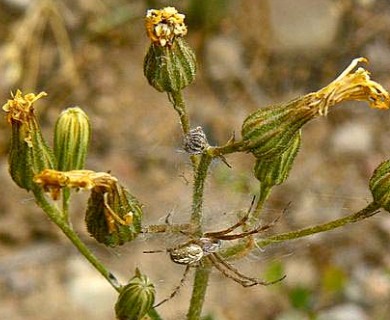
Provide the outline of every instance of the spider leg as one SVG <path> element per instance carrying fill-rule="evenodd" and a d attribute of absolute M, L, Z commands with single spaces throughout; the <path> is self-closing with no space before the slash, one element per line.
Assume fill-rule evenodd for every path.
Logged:
<path fill-rule="evenodd" d="M 206 237 L 222 239 L 221 237 L 233 231 L 241 226 L 245 224 L 245 223 L 248 219 L 251 211 L 253 207 L 255 201 L 255 197 L 253 197 L 251 204 L 247 212 L 244 216 L 243 218 L 242 218 L 236 223 L 230 227 L 216 232 L 208 232 L 204 234 L 204 237 Z"/>
<path fill-rule="evenodd" d="M 251 230 L 242 232 L 242 233 L 226 235 L 221 235 L 218 237 L 216 237 L 220 240 L 232 240 L 244 238 L 250 235 L 256 234 L 267 230 L 271 228 L 275 223 L 276 222 L 272 222 L 272 223 L 265 225 L 261 225 Z"/>
<path fill-rule="evenodd" d="M 226 267 L 217 260 L 214 256 L 210 255 L 206 258 L 209 259 L 215 268 L 219 271 L 225 276 L 230 279 L 238 283 L 244 287 L 248 287 L 255 284 L 252 282 L 247 281 L 249 280 L 243 279 L 230 270 L 226 269 Z"/>
<path fill-rule="evenodd" d="M 160 306 L 164 303 L 170 300 L 176 296 L 180 289 L 183 285 L 187 277 L 188 273 L 190 269 L 190 265 L 187 265 L 183 274 L 182 278 L 179 283 L 174 289 L 170 296 L 164 299 L 152 307 L 155 308 L 156 308 Z"/>
<path fill-rule="evenodd" d="M 233 234 L 227 235 L 229 234 L 219 235 L 217 238 L 220 240 L 233 240 L 242 238 L 265 231 L 273 227 L 279 220 L 283 214 L 282 214 L 268 224 L 264 225 L 260 225 L 257 227 L 251 230 L 245 231 L 241 233 L 237 234 Z"/>
<path fill-rule="evenodd" d="M 209 257 L 215 267 L 223 274 L 229 278 L 239 283 L 244 287 L 249 287 L 257 285 L 262 285 L 267 286 L 282 281 L 286 276 L 280 278 L 270 282 L 259 279 L 258 278 L 250 277 L 242 273 L 236 268 L 232 265 L 226 261 L 220 256 L 215 253 L 209 256 Z"/>

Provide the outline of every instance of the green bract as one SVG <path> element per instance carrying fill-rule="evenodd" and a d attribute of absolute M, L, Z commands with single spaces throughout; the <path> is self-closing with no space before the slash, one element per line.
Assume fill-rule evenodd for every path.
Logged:
<path fill-rule="evenodd" d="M 173 46 L 162 46 L 152 42 L 144 60 L 144 74 L 150 85 L 160 92 L 177 92 L 190 84 L 194 80 L 196 73 L 196 60 L 194 52 L 189 46 L 183 38 L 176 38 L 172 45 Z"/>
<path fill-rule="evenodd" d="M 372 194 L 375 202 L 379 204 L 381 207 L 390 212 L 390 160 L 386 160 L 379 165 L 375 170 L 370 180 L 369 185 Z"/>
<path fill-rule="evenodd" d="M 254 169 L 254 173 L 256 178 L 260 181 L 262 186 L 270 187 L 281 184 L 286 180 L 289 174 L 296 156 L 298 153 L 301 141 L 301 133 L 299 130 L 294 137 L 290 142 L 286 150 L 281 154 L 271 158 L 261 159 L 257 159 Z"/>

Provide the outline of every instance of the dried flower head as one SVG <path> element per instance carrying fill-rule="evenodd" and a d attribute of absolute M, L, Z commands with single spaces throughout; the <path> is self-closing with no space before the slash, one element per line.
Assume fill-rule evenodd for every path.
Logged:
<path fill-rule="evenodd" d="M 145 24 L 147 35 L 153 43 L 157 43 L 163 47 L 172 45 L 175 37 L 181 37 L 187 34 L 187 28 L 184 22 L 185 15 L 180 13 L 173 7 L 167 7 L 160 10 L 152 9 L 148 10 L 146 16 L 145 20 Z"/>
<path fill-rule="evenodd" d="M 46 192 L 50 192 L 52 197 L 55 201 L 57 199 L 61 188 L 67 188 L 83 189 L 90 190 L 94 188 L 103 188 L 107 189 L 111 188 L 113 184 L 117 183 L 117 179 L 108 173 L 104 172 L 96 172 L 89 170 L 73 170 L 65 172 L 49 169 L 45 169 L 34 177 L 33 181 L 42 187 Z"/>
<path fill-rule="evenodd" d="M 7 120 L 12 130 L 10 151 L 8 159 L 9 161 L 9 172 L 14 182 L 20 187 L 29 191 L 37 186 L 33 182 L 34 175 L 48 168 L 50 169 L 55 167 L 55 158 L 51 149 L 47 144 L 42 134 L 38 120 L 35 114 L 33 106 L 34 102 L 47 94 L 44 91 L 38 94 L 30 93 L 24 96 L 20 90 L 17 90 L 2 108 L 7 114 Z"/>
<path fill-rule="evenodd" d="M 18 89 L 15 94 L 11 93 L 12 99 L 8 99 L 7 103 L 2 106 L 3 111 L 7 112 L 7 122 L 11 122 L 12 120 L 21 122 L 25 122 L 30 115 L 33 110 L 33 103 L 42 97 L 47 96 L 46 92 L 41 92 L 38 94 L 30 93 L 23 96 L 21 90 Z"/>
<path fill-rule="evenodd" d="M 313 94 L 312 106 L 318 105 L 318 115 L 326 115 L 329 108 L 338 103 L 349 100 L 362 101 L 367 101 L 372 108 L 383 109 L 389 109 L 390 101 L 390 95 L 380 84 L 370 79 L 370 73 L 360 66 L 354 73 L 353 71 L 360 62 L 368 63 L 368 59 L 361 57 L 353 60 L 347 68 L 333 81 L 327 86 Z"/>
<path fill-rule="evenodd" d="M 135 239 L 141 231 L 142 206 L 136 198 L 127 190 L 117 182 L 112 184 L 109 188 L 104 187 L 95 187 L 91 190 L 91 194 L 88 203 L 85 219 L 86 224 L 89 234 L 99 242 L 111 247 L 115 247 Z"/>

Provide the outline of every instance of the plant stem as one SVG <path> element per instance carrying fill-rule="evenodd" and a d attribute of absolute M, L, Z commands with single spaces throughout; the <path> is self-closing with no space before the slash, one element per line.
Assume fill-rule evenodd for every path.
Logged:
<path fill-rule="evenodd" d="M 190 122 L 186 108 L 185 102 L 182 93 L 182 91 L 178 91 L 176 92 L 168 92 L 168 97 L 174 108 L 177 112 L 180 118 L 182 129 L 184 134 L 187 134 L 190 130 Z"/>
<path fill-rule="evenodd" d="M 69 218 L 69 210 L 70 192 L 71 192 L 69 188 L 63 188 L 62 191 L 62 215 L 64 220 L 65 220 L 70 226 L 71 222 Z"/>
<path fill-rule="evenodd" d="M 208 169 L 212 159 L 208 154 L 202 154 L 199 164 L 195 173 L 193 195 L 192 213 L 191 218 L 191 223 L 195 230 L 194 234 L 200 236 L 201 236 L 202 232 L 201 227 L 202 220 L 203 198 L 205 181 L 207 176 Z"/>
<path fill-rule="evenodd" d="M 378 213 L 381 206 L 374 202 L 372 202 L 363 209 L 355 213 L 339 219 L 331 221 L 330 222 L 301 229 L 285 233 L 274 235 L 267 238 L 256 241 L 256 244 L 260 247 L 264 247 L 273 243 L 277 243 L 296 239 L 331 230 L 341 227 L 347 224 L 354 223 L 370 217 Z"/>
<path fill-rule="evenodd" d="M 147 233 L 191 233 L 192 229 L 192 225 L 190 224 L 161 224 L 157 225 L 151 225 L 143 227 L 141 232 L 146 234 Z"/>
<path fill-rule="evenodd" d="M 253 211 L 250 216 L 250 220 L 249 224 L 252 226 L 257 222 L 259 218 L 263 208 L 264 204 L 268 198 L 271 193 L 272 186 L 268 186 L 264 185 L 260 187 L 259 198 L 257 201 L 255 209 Z"/>
<path fill-rule="evenodd" d="M 180 118 L 181 125 L 182 129 L 184 135 L 188 134 L 190 130 L 190 122 L 185 103 L 182 93 L 182 91 L 177 91 L 179 92 L 168 92 L 168 98 L 177 112 Z M 195 155 L 191 155 L 190 157 L 192 164 L 194 170 L 196 170 L 198 163 L 198 159 Z"/>
<path fill-rule="evenodd" d="M 212 159 L 212 157 L 206 153 L 201 156 L 199 164 L 196 169 L 194 179 L 193 200 L 191 220 L 191 224 L 195 230 L 193 234 L 200 237 L 202 236 L 203 198 L 205 181 L 207 177 L 208 169 Z M 187 315 L 187 319 L 194 320 L 200 319 L 200 317 L 208 284 L 209 275 L 211 267 L 202 265 L 197 268 L 195 275 L 193 286 L 193 290 L 189 310 Z"/>
<path fill-rule="evenodd" d="M 208 284 L 209 277 L 211 270 L 211 266 L 199 266 L 196 270 L 193 287 L 192 295 L 189 309 L 187 315 L 187 320 L 199 320 L 201 315 L 202 310 L 205 299 L 206 292 Z"/>
<path fill-rule="evenodd" d="M 213 146 L 209 147 L 207 152 L 211 155 L 211 156 L 216 157 L 236 152 L 240 152 L 243 146 L 244 146 L 244 141 L 232 142 L 229 141 L 226 145 L 218 147 L 219 146 Z"/>
<path fill-rule="evenodd" d="M 294 231 L 279 234 L 271 236 L 267 238 L 257 240 L 256 243 L 257 246 L 263 248 L 269 245 L 274 243 L 278 243 L 301 238 L 312 235 L 317 233 L 324 232 L 341 227 L 347 224 L 357 222 L 370 217 L 378 213 L 381 206 L 373 202 L 368 205 L 363 209 L 355 213 L 342 218 L 331 221 L 323 224 L 315 225 L 310 227 L 304 228 Z M 239 256 L 239 254 L 247 249 L 247 245 L 244 243 L 239 243 L 223 250 L 219 253 L 225 258 L 227 258 Z"/>
<path fill-rule="evenodd" d="M 110 284 L 118 293 L 122 289 L 120 284 L 114 275 L 109 271 L 106 268 L 94 255 L 85 245 L 67 222 L 67 221 L 62 218 L 62 214 L 58 208 L 50 204 L 47 200 L 43 192 L 39 189 L 34 189 L 33 191 L 37 203 L 43 210 L 47 215 L 62 231 L 74 245 L 78 250 L 92 265 Z"/>

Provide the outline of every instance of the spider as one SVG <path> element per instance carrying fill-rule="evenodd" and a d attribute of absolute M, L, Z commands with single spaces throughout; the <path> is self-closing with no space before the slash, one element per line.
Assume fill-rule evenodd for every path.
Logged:
<path fill-rule="evenodd" d="M 248 276 L 242 273 L 236 268 L 225 260 L 218 252 L 221 247 L 223 240 L 231 240 L 242 239 L 267 230 L 273 226 L 279 218 L 266 225 L 261 225 L 253 229 L 239 233 L 231 233 L 235 230 L 246 223 L 250 215 L 255 199 L 253 199 L 250 207 L 247 213 L 235 224 L 225 229 L 215 232 L 206 232 L 199 238 L 190 239 L 190 240 L 177 246 L 163 250 L 144 251 L 144 253 L 149 253 L 168 252 L 171 260 L 175 263 L 187 266 L 186 267 L 179 283 L 174 289 L 170 296 L 157 303 L 154 307 L 157 307 L 170 300 L 177 294 L 184 283 L 191 267 L 195 267 L 207 261 L 226 277 L 238 283 L 244 287 L 249 287 L 257 285 L 271 285 L 283 280 L 285 276 L 269 282 L 264 280 Z"/>

